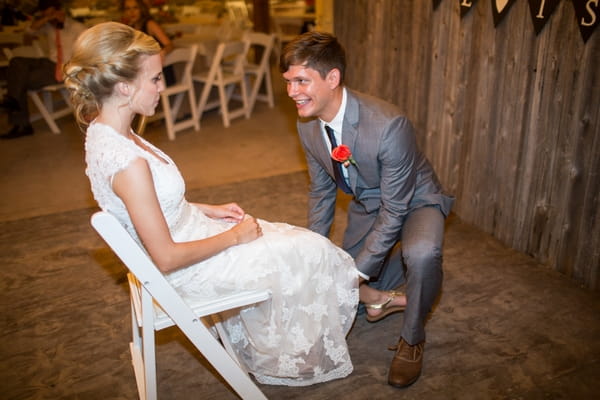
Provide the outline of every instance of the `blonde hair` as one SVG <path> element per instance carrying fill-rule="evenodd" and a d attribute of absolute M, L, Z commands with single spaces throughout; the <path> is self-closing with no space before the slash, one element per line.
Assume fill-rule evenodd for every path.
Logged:
<path fill-rule="evenodd" d="M 141 57 L 159 54 L 160 46 L 153 37 L 120 23 L 114 22 L 105 22 L 94 26 L 81 33 L 74 46 L 72 59 L 64 66 L 65 77 L 65 83 L 71 94 L 71 100 L 78 123 L 85 128 L 99 113 L 105 100 L 112 95 L 115 85 L 120 82 L 131 82 L 135 80 L 140 70 Z"/>

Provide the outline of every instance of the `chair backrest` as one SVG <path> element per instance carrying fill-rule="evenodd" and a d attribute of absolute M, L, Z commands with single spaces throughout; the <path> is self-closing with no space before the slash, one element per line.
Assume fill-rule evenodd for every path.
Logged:
<path fill-rule="evenodd" d="M 183 64 L 183 71 L 181 71 L 180 79 L 176 81 L 181 84 L 191 85 L 191 79 L 192 71 L 198 50 L 198 44 L 194 44 L 189 46 L 176 48 L 169 53 L 165 58 L 163 65 L 164 67 L 179 64 Z"/>
<path fill-rule="evenodd" d="M 249 58 L 255 57 L 255 53 L 251 50 L 256 50 L 257 46 L 261 48 L 262 54 L 260 60 L 257 62 L 253 62 L 261 68 L 268 65 L 270 56 L 273 49 L 274 44 L 275 40 L 275 34 L 270 34 L 259 32 L 250 31 L 245 33 L 243 39 L 246 43 L 248 54 L 246 61 L 252 63 Z"/>
<path fill-rule="evenodd" d="M 220 67 L 225 63 L 229 64 L 227 70 L 237 76 L 243 75 L 244 71 L 244 66 L 246 54 L 246 44 L 242 41 L 231 41 L 220 44 L 215 55 L 215 63 L 218 59 Z M 218 69 L 223 72 L 222 68 Z"/>
<path fill-rule="evenodd" d="M 224 76 L 236 76 L 243 80 L 246 51 L 246 43 L 242 41 L 227 41 L 218 44 L 211 61 L 208 71 L 197 75 L 199 79 L 211 85 L 218 85 L 223 82 Z"/>
<path fill-rule="evenodd" d="M 136 278 L 170 317 L 175 321 L 184 320 L 191 320 L 197 318 L 192 311 L 166 279 L 142 247 L 132 237 L 115 217 L 107 212 L 101 211 L 94 214 L 91 219 L 91 223 L 94 228 Z"/>

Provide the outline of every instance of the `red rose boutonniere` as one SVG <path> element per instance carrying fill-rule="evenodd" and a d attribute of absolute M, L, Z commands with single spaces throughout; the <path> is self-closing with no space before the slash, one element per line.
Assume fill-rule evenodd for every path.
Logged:
<path fill-rule="evenodd" d="M 357 168 L 357 164 L 353 157 L 350 148 L 346 145 L 342 144 L 334 148 L 331 153 L 331 157 L 335 160 L 343 164 L 347 169 L 350 164 L 354 164 Z"/>

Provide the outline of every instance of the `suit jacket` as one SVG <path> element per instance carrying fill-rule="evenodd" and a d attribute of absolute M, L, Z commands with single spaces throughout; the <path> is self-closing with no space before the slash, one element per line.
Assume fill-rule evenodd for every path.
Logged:
<path fill-rule="evenodd" d="M 417 146 L 414 130 L 409 120 L 401 114 L 397 107 L 382 100 L 347 89 L 347 101 L 342 130 L 342 143 L 348 145 L 357 164 L 348 166 L 348 180 L 354 196 L 348 211 L 348 222 L 343 241 L 343 249 L 350 249 L 365 238 L 364 245 L 353 255 L 359 270 L 368 276 L 375 277 L 379 275 L 386 256 L 400 238 L 404 217 L 413 210 L 425 206 L 437 206 L 445 216 L 449 214 L 454 198 L 445 194 L 429 162 Z M 333 222 L 337 192 L 330 153 L 320 128 L 319 119 L 299 120 L 297 126 L 307 160 L 310 177 L 309 206 L 309 229 L 328 237 Z"/>

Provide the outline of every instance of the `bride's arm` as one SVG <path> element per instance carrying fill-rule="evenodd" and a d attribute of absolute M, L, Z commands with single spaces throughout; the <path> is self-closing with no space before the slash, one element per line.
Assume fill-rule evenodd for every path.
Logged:
<path fill-rule="evenodd" d="M 135 160 L 125 169 L 115 175 L 112 186 L 114 191 L 124 203 L 137 233 L 149 254 L 161 271 L 170 272 L 175 270 L 206 259 L 232 246 L 254 240 L 262 234 L 259 226 L 254 218 L 246 218 L 227 231 L 208 238 L 194 241 L 179 243 L 173 241 L 163 214 L 156 194 L 150 169 L 146 161 L 140 158 Z"/>

